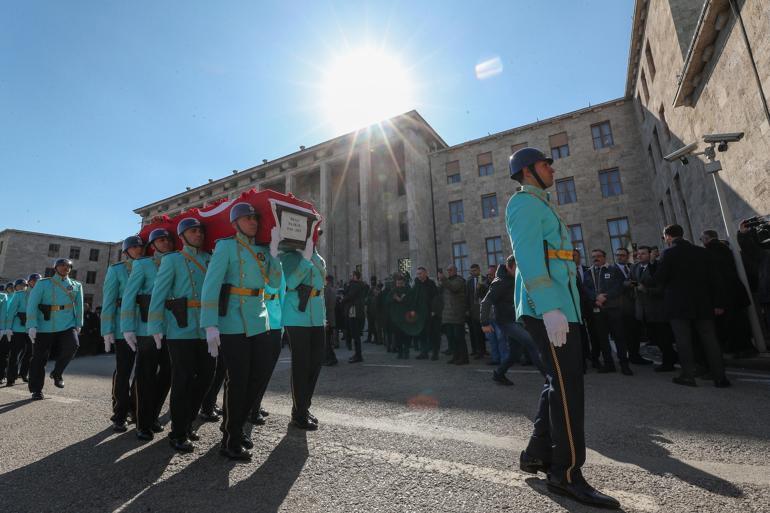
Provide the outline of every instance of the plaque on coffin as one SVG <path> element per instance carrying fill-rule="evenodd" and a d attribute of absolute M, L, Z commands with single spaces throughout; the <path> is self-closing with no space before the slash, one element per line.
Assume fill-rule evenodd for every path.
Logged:
<path fill-rule="evenodd" d="M 280 227 L 280 238 L 279 249 L 284 250 L 304 250 L 307 240 L 311 235 L 311 231 L 313 227 L 313 222 L 317 219 L 317 215 L 311 210 L 298 205 L 272 198 L 269 200 L 272 209 L 275 221 Z"/>

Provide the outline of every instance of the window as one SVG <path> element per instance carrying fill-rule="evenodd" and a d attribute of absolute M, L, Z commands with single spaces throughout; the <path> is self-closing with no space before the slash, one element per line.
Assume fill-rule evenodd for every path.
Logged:
<path fill-rule="evenodd" d="M 562 179 L 556 181 L 557 196 L 558 204 L 562 205 L 576 202 L 576 190 L 573 176 L 568 178 Z"/>
<path fill-rule="evenodd" d="M 613 146 L 614 144 L 610 123 L 609 121 L 605 121 L 598 124 L 592 125 L 591 127 L 594 149 L 599 149 Z"/>
<path fill-rule="evenodd" d="M 409 240 L 409 239 L 407 213 L 408 212 L 399 212 L 399 234 L 401 242 L 405 242 Z"/>
<path fill-rule="evenodd" d="M 498 236 L 485 239 L 486 245 L 487 263 L 489 266 L 502 264 L 506 260 L 503 254 L 501 237 Z"/>
<path fill-rule="evenodd" d="M 72 268 L 69 274 L 69 277 L 74 280 L 78 279 L 77 278 L 77 270 L 73 269 Z"/>
<path fill-rule="evenodd" d="M 586 261 L 585 248 L 582 231 L 582 224 L 576 224 L 574 225 L 568 225 L 568 229 L 570 234 L 570 238 L 574 249 L 575 249 L 581 254 L 581 259 L 584 263 Z"/>
<path fill-rule="evenodd" d="M 91 249 L 89 253 L 89 260 L 95 262 L 99 260 L 99 250 L 97 249 Z"/>
<path fill-rule="evenodd" d="M 461 180 L 459 161 L 455 161 L 446 163 L 447 182 L 448 184 L 459 183 Z"/>
<path fill-rule="evenodd" d="M 467 276 L 469 272 L 469 257 L 467 253 L 467 243 L 463 241 L 461 242 L 456 242 L 452 244 L 453 263 L 458 272 L 461 276 Z"/>
<path fill-rule="evenodd" d="M 561 132 L 563 133 L 556 134 L 549 137 L 552 158 L 556 160 L 560 158 L 564 158 L 569 156 L 569 150 L 567 132 Z"/>
<path fill-rule="evenodd" d="M 492 218 L 498 216 L 498 211 L 497 198 L 495 193 L 491 194 L 481 196 L 483 219 Z"/>
<path fill-rule="evenodd" d="M 71 246 L 70 248 L 69 257 L 70 259 L 75 260 L 79 259 L 80 255 L 80 247 L 75 246 Z"/>
<path fill-rule="evenodd" d="M 615 169 L 604 170 L 599 172 L 599 177 L 603 199 L 606 198 L 623 194 L 622 193 L 622 188 L 619 175 L 619 171 L 616 167 Z"/>
<path fill-rule="evenodd" d="M 650 164 L 653 170 L 655 176 L 656 173 L 657 175 L 657 163 L 653 155 L 652 147 L 651 143 L 648 147 L 647 151 L 648 155 L 648 159 L 650 160 Z"/>
<path fill-rule="evenodd" d="M 646 105 L 649 101 L 649 91 L 646 79 L 644 72 L 642 69 L 640 79 L 641 77 L 642 91 L 644 95 L 644 102 Z"/>
<path fill-rule="evenodd" d="M 60 245 L 58 244 L 49 244 L 48 252 L 48 256 L 50 257 L 54 257 L 58 256 L 60 249 Z"/>
<path fill-rule="evenodd" d="M 450 218 L 450 224 L 455 224 L 464 222 L 464 217 L 463 204 L 462 200 L 458 200 L 449 202 Z"/>
<path fill-rule="evenodd" d="M 653 57 L 650 46 L 649 41 L 647 41 L 645 49 L 645 54 L 648 66 L 648 69 L 650 73 L 650 77 L 653 82 L 656 72 L 656 68 L 654 62 Z"/>
<path fill-rule="evenodd" d="M 492 156 L 491 152 L 487 152 L 477 156 L 477 160 L 479 176 L 488 176 L 493 175 L 494 171 L 492 160 Z"/>
<path fill-rule="evenodd" d="M 46 267 L 44 273 L 44 277 L 52 277 L 54 273 L 54 269 L 50 267 Z"/>
<path fill-rule="evenodd" d="M 528 142 L 523 142 L 521 143 L 515 144 L 511 146 L 511 152 L 512 154 L 521 149 L 528 147 Z"/>
<path fill-rule="evenodd" d="M 613 253 L 620 247 L 628 249 L 630 246 L 631 238 L 628 220 L 625 216 L 624 218 L 609 219 L 607 222 L 611 245 Z"/>
<path fill-rule="evenodd" d="M 86 284 L 92 284 L 96 283 L 96 271 L 87 271 L 86 278 Z"/>

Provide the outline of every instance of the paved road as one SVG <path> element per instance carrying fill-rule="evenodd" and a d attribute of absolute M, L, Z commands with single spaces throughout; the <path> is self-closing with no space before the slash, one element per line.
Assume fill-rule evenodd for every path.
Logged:
<path fill-rule="evenodd" d="M 590 511 L 585 507 L 547 494 L 543 480 L 517 471 L 518 454 L 526 442 L 541 380 L 529 367 L 514 367 L 514 388 L 493 385 L 489 367 L 479 364 L 458 368 L 441 362 L 396 360 L 376 346 L 366 346 L 365 365 L 341 365 L 323 370 L 313 408 L 323 427 L 313 434 L 287 428 L 291 402 L 288 390 L 289 352 L 284 349 L 264 405 L 271 413 L 266 426 L 254 429 L 254 460 L 248 464 L 234 464 L 217 455 L 218 429 L 213 423 L 202 426 L 196 452 L 185 456 L 173 453 L 163 435 L 148 443 L 138 443 L 133 432 L 114 434 L 109 428 L 111 356 L 81 358 L 70 364 L 64 391 L 46 383 L 47 400 L 31 403 L 23 385 L 0 390 L 0 512 L 270 512 L 274 511 L 375 512 L 521 512 Z M 588 374 L 586 383 L 588 462 L 583 473 L 597 487 L 620 498 L 626 512 L 770 512 L 770 373 L 732 371 L 733 388 L 724 390 L 704 384 L 696 389 L 678 387 L 649 369 L 637 367 L 637 376 Z"/>

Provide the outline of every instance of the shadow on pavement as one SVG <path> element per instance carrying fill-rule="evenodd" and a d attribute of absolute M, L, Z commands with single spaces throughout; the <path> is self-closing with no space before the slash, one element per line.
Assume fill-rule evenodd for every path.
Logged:
<path fill-rule="evenodd" d="M 588 512 L 605 511 L 600 509 L 582 504 L 576 501 L 560 495 L 550 492 L 547 487 L 545 479 L 540 479 L 533 477 L 525 479 L 525 481 L 533 491 L 545 497 L 570 512 Z M 621 503 L 621 509 L 612 511 L 625 511 Z"/>
<path fill-rule="evenodd" d="M 8 412 L 25 405 L 32 401 L 29 399 L 22 399 L 2 404 L 0 404 L 0 415 Z"/>

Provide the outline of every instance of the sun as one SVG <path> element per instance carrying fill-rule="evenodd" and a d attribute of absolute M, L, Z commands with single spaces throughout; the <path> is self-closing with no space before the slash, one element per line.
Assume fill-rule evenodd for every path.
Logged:
<path fill-rule="evenodd" d="M 414 108 L 413 83 L 408 71 L 396 57 L 381 50 L 365 47 L 341 56 L 336 56 L 324 70 L 321 92 L 321 104 L 325 120 L 338 132 L 346 132 L 365 127 Z"/>

